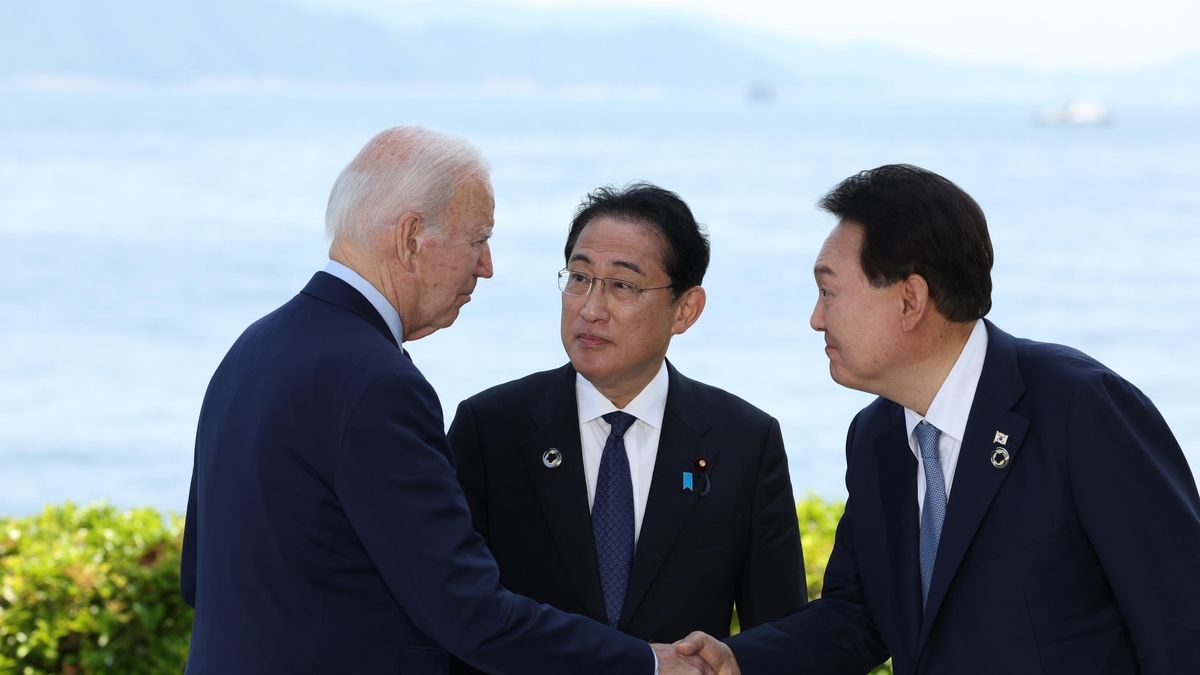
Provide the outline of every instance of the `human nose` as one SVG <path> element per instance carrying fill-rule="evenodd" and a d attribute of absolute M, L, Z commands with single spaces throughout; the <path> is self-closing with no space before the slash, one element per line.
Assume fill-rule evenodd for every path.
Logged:
<path fill-rule="evenodd" d="M 605 296 L 604 280 L 599 278 L 593 278 L 587 294 L 584 297 L 584 302 L 580 312 L 582 317 L 589 321 L 596 321 L 608 317 L 608 308 L 607 299 Z"/>
<path fill-rule="evenodd" d="M 825 324 L 823 306 L 819 297 L 810 316 L 810 326 L 814 331 L 823 332 L 825 329 Z"/>
<path fill-rule="evenodd" d="M 485 243 L 479 260 L 477 264 L 476 273 L 476 277 L 491 278 L 494 272 L 492 259 L 489 245 Z"/>

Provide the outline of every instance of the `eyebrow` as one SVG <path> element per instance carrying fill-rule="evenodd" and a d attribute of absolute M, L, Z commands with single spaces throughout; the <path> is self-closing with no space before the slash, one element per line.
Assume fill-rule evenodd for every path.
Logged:
<path fill-rule="evenodd" d="M 833 269 L 826 265 L 816 265 L 814 268 L 814 276 L 818 276 L 823 275 L 832 276 L 836 277 L 837 276 Z"/>
<path fill-rule="evenodd" d="M 617 260 L 612 263 L 614 266 L 623 267 L 632 271 L 642 276 L 646 276 L 646 274 L 638 264 L 632 262 Z M 586 255 L 580 254 L 571 255 L 569 262 L 575 262 L 577 261 L 592 264 L 592 262 Z"/>

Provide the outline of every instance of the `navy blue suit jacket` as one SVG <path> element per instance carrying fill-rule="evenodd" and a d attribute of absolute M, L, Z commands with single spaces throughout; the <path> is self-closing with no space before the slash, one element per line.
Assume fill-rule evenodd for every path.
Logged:
<path fill-rule="evenodd" d="M 443 418 L 434 390 L 398 346 L 383 321 L 362 295 L 334 276 L 318 272 L 299 295 L 246 330 L 219 366 L 206 394 L 199 421 L 181 570 L 183 597 L 196 608 L 188 668 L 189 674 L 334 673 L 446 673 L 451 652 L 486 670 L 499 673 L 652 673 L 655 661 L 647 644 L 577 616 L 571 616 L 503 590 L 494 561 L 473 529 L 443 432 Z"/>
<path fill-rule="evenodd" d="M 827 568 L 823 597 L 791 617 L 729 639 L 744 673 L 862 673 L 891 655 L 896 675 L 1030 674 L 1063 675 L 1141 674 L 1164 675 L 1195 671 L 1200 665 L 1200 504 L 1193 476 L 1178 444 L 1161 415 L 1139 390 L 1091 358 L 1071 348 L 1014 338 L 989 323 L 986 360 L 965 431 L 926 607 L 921 607 L 918 556 L 917 462 L 907 443 L 902 407 L 880 398 L 856 415 L 848 434 L 847 504 Z M 992 465 L 997 432 L 1009 435 L 1003 446 L 1012 458 L 1004 469 Z"/>
<path fill-rule="evenodd" d="M 795 504 L 778 421 L 738 397 L 683 376 L 668 362 L 668 394 L 650 489 L 618 628 L 627 633 L 654 642 L 672 642 L 697 629 L 721 636 L 728 635 L 734 603 L 743 627 L 781 618 L 803 607 L 807 598 Z M 569 364 L 488 389 L 461 402 L 448 435 L 476 529 L 484 536 L 499 565 L 504 586 L 535 599 L 603 621 L 605 613 L 585 481 L 575 389 L 576 372 Z M 543 453 L 552 447 L 562 452 L 562 465 L 550 470 L 543 463 Z M 709 484 L 695 466 L 698 457 L 708 460 Z M 692 473 L 695 489 L 683 490 L 683 473 Z"/>

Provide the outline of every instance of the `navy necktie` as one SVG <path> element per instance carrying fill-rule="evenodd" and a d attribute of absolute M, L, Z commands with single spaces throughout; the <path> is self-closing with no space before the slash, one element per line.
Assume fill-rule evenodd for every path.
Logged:
<path fill-rule="evenodd" d="M 627 413 L 615 411 L 602 416 L 612 426 L 604 446 L 598 475 L 592 512 L 593 532 L 608 624 L 617 627 L 627 587 L 634 549 L 634 505 L 629 463 L 623 436 L 637 418 Z"/>
<path fill-rule="evenodd" d="M 939 444 L 940 430 L 922 420 L 915 429 L 921 454 L 926 484 L 920 527 L 920 568 L 922 587 L 922 606 L 926 604 L 946 510 L 947 501 L 944 478 L 940 461 Z"/>

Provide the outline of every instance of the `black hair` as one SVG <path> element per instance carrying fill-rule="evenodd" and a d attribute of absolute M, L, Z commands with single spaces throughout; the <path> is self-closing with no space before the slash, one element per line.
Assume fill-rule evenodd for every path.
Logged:
<path fill-rule="evenodd" d="M 936 308 L 948 321 L 963 322 L 983 318 L 991 308 L 993 251 L 984 214 L 973 198 L 946 178 L 916 166 L 900 164 L 883 166 L 848 177 L 827 193 L 818 203 L 819 207 L 837 216 L 844 222 L 861 226 L 863 233 L 860 262 L 863 271 L 872 285 L 878 287 L 890 285 L 916 273 L 925 279 Z"/>
<path fill-rule="evenodd" d="M 707 233 L 695 219 L 688 205 L 675 193 L 646 182 L 633 182 L 620 189 L 609 186 L 600 187 L 585 196 L 573 217 L 564 250 L 564 257 L 568 262 L 582 230 L 595 218 L 607 216 L 644 224 L 654 230 L 663 242 L 664 258 L 663 265 L 671 280 L 672 293 L 675 298 L 691 287 L 701 284 L 710 259 L 710 245 Z"/>

